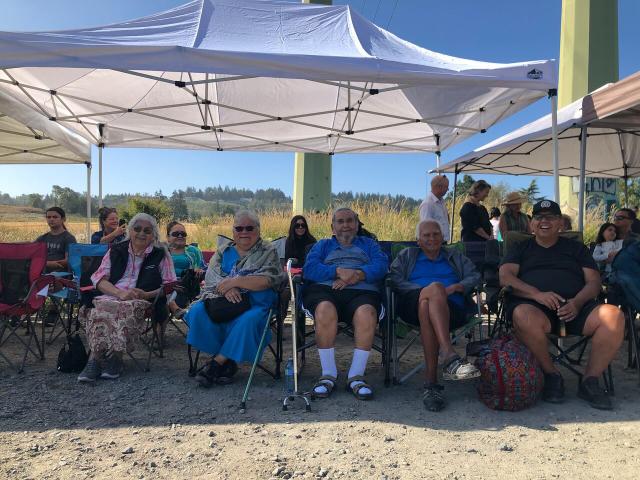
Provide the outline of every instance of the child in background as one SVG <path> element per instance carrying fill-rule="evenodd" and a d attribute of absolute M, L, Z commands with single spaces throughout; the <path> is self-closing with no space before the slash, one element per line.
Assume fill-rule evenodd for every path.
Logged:
<path fill-rule="evenodd" d="M 593 253 L 593 257 L 600 267 L 601 271 L 605 274 L 603 280 L 606 280 L 611 272 L 611 265 L 618 251 L 622 248 L 623 240 L 621 239 L 617 240 L 617 230 L 615 224 L 606 222 L 600 228 L 596 240 L 596 245 Z"/>

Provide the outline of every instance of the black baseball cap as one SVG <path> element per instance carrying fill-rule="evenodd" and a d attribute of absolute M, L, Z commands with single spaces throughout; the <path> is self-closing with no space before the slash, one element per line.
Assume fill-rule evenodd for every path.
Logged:
<path fill-rule="evenodd" d="M 532 215 L 536 215 L 544 212 L 553 214 L 558 215 L 562 215 L 560 207 L 556 202 L 549 200 L 543 200 L 538 202 L 533 206 Z"/>

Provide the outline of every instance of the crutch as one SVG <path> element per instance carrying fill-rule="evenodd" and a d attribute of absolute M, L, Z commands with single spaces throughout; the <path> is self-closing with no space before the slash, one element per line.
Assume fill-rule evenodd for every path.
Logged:
<path fill-rule="evenodd" d="M 302 398 L 305 403 L 305 408 L 307 412 L 311 412 L 311 405 L 308 396 L 308 392 L 301 393 L 298 388 L 298 373 L 297 350 L 297 321 L 295 308 L 296 304 L 295 291 L 293 283 L 291 267 L 296 259 L 287 259 L 286 269 L 288 277 L 289 287 L 291 291 L 292 331 L 293 374 L 294 386 L 293 392 L 287 391 L 283 400 L 282 407 L 283 412 L 288 410 L 289 402 L 293 402 L 297 398 Z"/>
<path fill-rule="evenodd" d="M 263 330 L 262 335 L 257 352 L 252 365 L 249 376 L 240 405 L 239 412 L 244 414 L 246 411 L 246 402 L 248 398 L 250 389 L 255 373 L 256 368 L 260 360 L 262 354 L 265 347 L 265 342 L 268 331 L 270 327 L 270 321 L 272 314 L 273 310 L 271 309 L 268 314 L 264 329 Z"/>

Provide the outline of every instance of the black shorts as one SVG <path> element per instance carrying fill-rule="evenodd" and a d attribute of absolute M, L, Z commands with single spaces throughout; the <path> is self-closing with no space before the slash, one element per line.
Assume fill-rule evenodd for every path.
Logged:
<path fill-rule="evenodd" d="M 507 320 L 512 325 L 512 317 L 514 309 L 521 304 L 526 304 L 533 305 L 544 313 L 551 323 L 551 333 L 555 334 L 559 334 L 560 321 L 557 315 L 556 311 L 552 310 L 545 306 L 540 304 L 534 300 L 517 297 L 513 297 L 506 303 L 505 312 Z M 599 304 L 594 300 L 585 303 L 574 319 L 565 323 L 566 333 L 569 335 L 583 335 L 584 326 L 589 315 Z"/>
<path fill-rule="evenodd" d="M 367 290 L 346 288 L 342 290 L 336 290 L 329 286 L 321 284 L 312 284 L 304 287 L 303 302 L 304 308 L 314 315 L 316 307 L 323 301 L 329 301 L 334 305 L 338 313 L 339 322 L 351 323 L 354 314 L 358 307 L 362 305 L 371 305 L 376 311 L 377 318 L 379 317 L 381 305 L 381 298 L 378 292 Z"/>
<path fill-rule="evenodd" d="M 415 289 L 403 294 L 398 295 L 396 303 L 398 313 L 404 322 L 416 326 L 420 325 L 418 313 L 418 301 L 420 293 L 422 289 Z M 467 315 L 465 309 L 454 303 L 448 299 L 448 303 L 450 314 L 450 319 L 449 330 L 452 331 L 459 328 L 467 323 Z"/>

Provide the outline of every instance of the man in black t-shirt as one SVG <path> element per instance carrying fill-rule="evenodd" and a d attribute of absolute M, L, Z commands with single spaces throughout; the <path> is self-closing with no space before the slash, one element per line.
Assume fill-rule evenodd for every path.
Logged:
<path fill-rule="evenodd" d="M 505 308 L 506 316 L 512 320 L 515 334 L 537 358 L 545 374 L 544 400 L 554 403 L 564 401 L 564 387 L 563 380 L 549 355 L 546 334 L 553 332 L 557 333 L 561 323 L 565 323 L 567 334 L 592 336 L 591 355 L 578 390 L 578 396 L 586 400 L 593 408 L 612 409 L 611 399 L 598 384 L 598 378 L 615 356 L 623 340 L 624 320 L 622 312 L 615 306 L 606 304 L 598 305 L 595 300 L 600 291 L 601 284 L 598 269 L 588 250 L 582 243 L 559 237 L 562 224 L 561 210 L 557 203 L 545 200 L 534 204 L 531 226 L 535 237 L 515 245 L 505 257 L 500 268 L 501 285 L 513 287 L 513 294 Z"/>

